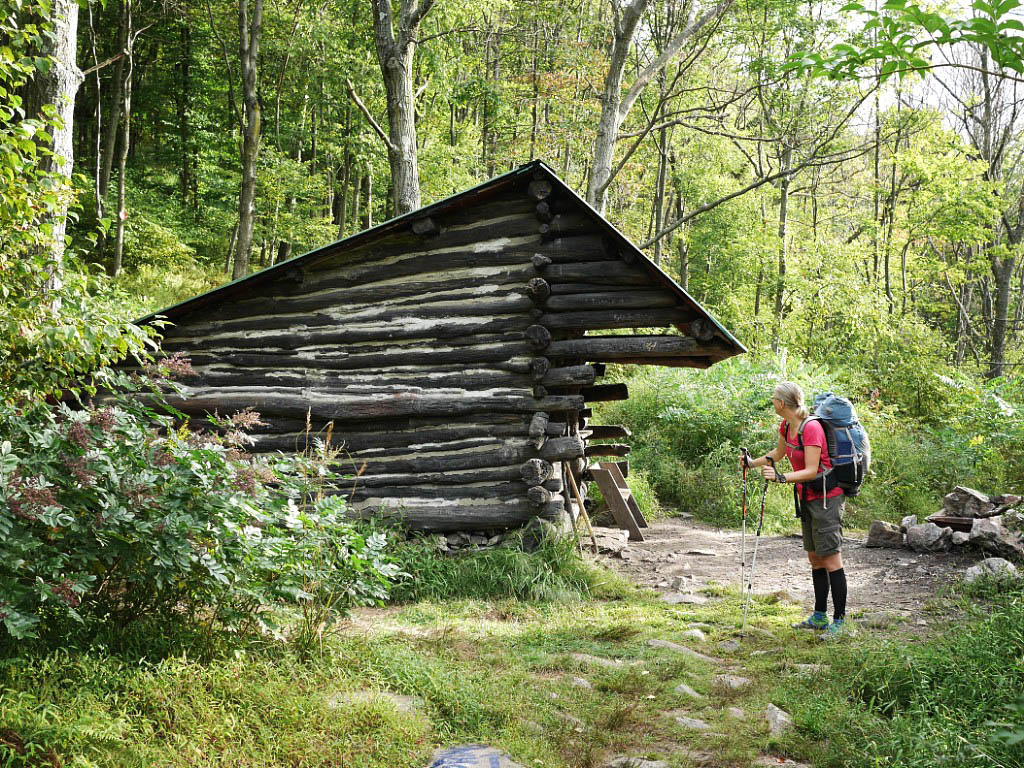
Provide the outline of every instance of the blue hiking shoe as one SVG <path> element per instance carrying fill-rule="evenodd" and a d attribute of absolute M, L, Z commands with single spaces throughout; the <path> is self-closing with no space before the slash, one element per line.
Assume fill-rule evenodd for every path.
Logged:
<path fill-rule="evenodd" d="M 822 612 L 816 611 L 802 621 L 791 625 L 795 629 L 806 629 L 820 631 L 829 629 L 829 621 L 827 615 Z"/>
<path fill-rule="evenodd" d="M 853 633 L 852 630 L 847 626 L 844 618 L 840 618 L 832 622 L 819 636 L 823 641 L 834 641 Z"/>

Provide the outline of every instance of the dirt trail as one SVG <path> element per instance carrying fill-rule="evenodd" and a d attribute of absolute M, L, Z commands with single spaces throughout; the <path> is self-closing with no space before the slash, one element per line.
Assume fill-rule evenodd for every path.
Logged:
<path fill-rule="evenodd" d="M 673 591 L 692 592 L 713 582 L 722 585 L 737 584 L 739 580 L 741 535 L 739 531 L 720 529 L 682 518 L 672 518 L 652 524 L 644 533 L 646 542 L 629 544 L 624 559 L 613 557 L 603 558 L 607 564 L 642 585 L 668 590 L 676 577 L 683 577 L 683 584 Z M 915 610 L 962 574 L 965 568 L 981 559 L 982 555 L 971 551 L 920 554 L 907 549 L 866 548 L 862 538 L 844 537 L 843 557 L 850 588 L 849 610 L 852 616 L 861 611 L 882 611 L 905 612 Z M 809 608 L 813 602 L 809 568 L 799 536 L 762 536 L 757 555 L 755 593 L 768 593 L 783 590 Z M 748 567 L 754 542 L 753 532 L 748 529 L 746 544 Z"/>

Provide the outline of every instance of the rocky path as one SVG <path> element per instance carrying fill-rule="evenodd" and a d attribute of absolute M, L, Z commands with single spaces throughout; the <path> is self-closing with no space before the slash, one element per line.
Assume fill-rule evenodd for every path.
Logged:
<path fill-rule="evenodd" d="M 644 530 L 645 542 L 631 542 L 620 553 L 607 555 L 604 562 L 640 584 L 667 591 L 692 592 L 712 584 L 736 586 L 739 582 L 741 537 L 740 531 L 719 529 L 685 518 L 672 518 L 655 524 Z M 843 547 L 844 564 L 850 587 L 849 609 L 852 615 L 862 611 L 888 611 L 903 613 L 915 610 L 962 574 L 965 569 L 982 558 L 981 554 L 963 550 L 941 553 L 918 554 L 908 549 L 865 548 L 863 538 L 845 537 Z M 809 569 L 800 538 L 796 536 L 762 536 L 758 550 L 755 583 L 756 593 L 787 592 L 792 598 L 810 607 L 813 600 Z M 754 542 L 754 535 L 749 530 L 746 539 L 748 566 Z"/>

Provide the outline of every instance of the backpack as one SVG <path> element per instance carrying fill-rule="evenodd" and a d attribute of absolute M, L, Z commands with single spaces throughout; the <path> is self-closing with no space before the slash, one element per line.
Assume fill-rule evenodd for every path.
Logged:
<path fill-rule="evenodd" d="M 811 416 L 804 420 L 797 433 L 798 445 L 803 449 L 802 432 L 808 421 L 815 419 L 821 423 L 825 433 L 832 469 L 827 473 L 835 477 L 827 485 L 841 487 L 847 497 L 857 496 L 870 468 L 870 445 L 867 433 L 860 423 L 852 403 L 846 398 L 827 392 L 816 395 L 814 402 L 814 408 Z"/>

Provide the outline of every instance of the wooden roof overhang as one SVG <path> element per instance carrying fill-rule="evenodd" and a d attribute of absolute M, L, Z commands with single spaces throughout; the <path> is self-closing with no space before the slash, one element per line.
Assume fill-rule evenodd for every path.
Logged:
<path fill-rule="evenodd" d="M 575 339 L 552 341 L 545 353 L 550 356 L 586 358 L 594 362 L 605 362 L 703 368 L 728 357 L 746 352 L 746 348 L 702 306 L 612 224 L 562 181 L 544 161 L 536 160 L 472 188 L 376 226 L 295 257 L 139 319 L 139 325 L 165 319 L 174 323 L 188 316 L 194 317 L 221 303 L 248 298 L 255 289 L 277 280 L 302 282 L 306 269 L 393 235 L 428 236 L 444 217 L 490 200 L 517 187 L 547 182 L 562 206 L 568 205 L 591 221 L 596 229 L 606 236 L 626 264 L 639 267 L 650 277 L 652 286 L 670 291 L 689 320 L 674 325 L 683 335 L 635 335 L 586 336 L 586 345 Z M 637 328 L 646 326 L 642 310 L 622 309 L 621 313 L 636 313 Z"/>

